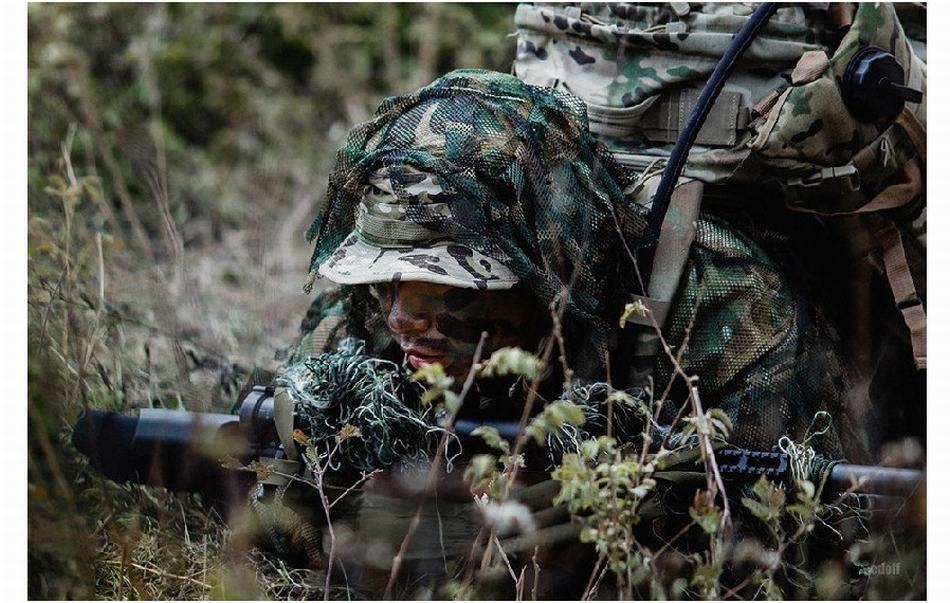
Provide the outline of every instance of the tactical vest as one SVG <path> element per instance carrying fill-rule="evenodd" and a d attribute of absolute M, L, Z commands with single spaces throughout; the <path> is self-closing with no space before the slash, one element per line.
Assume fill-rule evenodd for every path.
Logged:
<path fill-rule="evenodd" d="M 894 299 L 887 301 L 903 318 L 917 369 L 926 368 L 925 267 L 926 65 L 919 6 L 900 6 L 900 12 L 911 17 L 909 30 L 921 39 L 910 40 L 892 3 L 841 4 L 781 6 L 749 47 L 718 98 L 691 151 L 662 229 L 649 289 L 641 299 L 661 324 L 682 276 L 699 209 L 712 188 L 753 185 L 768 195 L 781 197 L 787 210 L 816 214 L 833 224 L 847 241 L 855 258 L 865 260 L 886 279 Z M 638 186 L 629 191 L 630 200 L 648 205 L 663 165 L 699 96 L 700 90 L 734 37 L 754 11 L 748 3 L 672 3 L 659 5 L 580 3 L 519 5 L 515 18 L 519 38 L 514 73 L 529 83 L 568 90 L 586 102 L 591 129 L 622 163 L 640 175 Z M 892 99 L 877 92 L 885 76 L 895 86 Z M 656 351 L 648 333 L 641 337 L 641 354 Z"/>

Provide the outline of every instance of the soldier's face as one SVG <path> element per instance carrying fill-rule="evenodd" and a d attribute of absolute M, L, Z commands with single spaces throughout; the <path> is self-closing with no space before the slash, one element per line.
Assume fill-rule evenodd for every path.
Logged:
<path fill-rule="evenodd" d="M 482 357 L 487 358 L 490 353 L 504 346 L 518 346 L 532 351 L 537 342 L 546 319 L 533 294 L 522 288 L 498 291 L 482 291 L 421 282 L 402 282 L 389 284 L 371 285 L 370 289 L 386 318 L 388 327 L 406 355 L 409 363 L 417 369 L 426 364 L 440 363 L 447 373 L 458 380 L 464 378 L 470 368 L 476 347 L 483 331 L 487 336 Z"/>

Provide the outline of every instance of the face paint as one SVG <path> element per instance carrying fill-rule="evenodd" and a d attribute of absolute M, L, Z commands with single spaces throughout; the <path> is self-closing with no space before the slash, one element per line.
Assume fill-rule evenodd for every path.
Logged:
<path fill-rule="evenodd" d="M 544 330 L 546 313 L 539 311 L 535 296 L 523 287 L 500 291 L 481 291 L 420 282 L 403 282 L 399 283 L 371 285 L 369 290 L 379 303 L 389 329 L 414 368 L 437 362 L 441 363 L 448 374 L 462 380 L 467 373 L 482 332 L 488 333 L 482 357 L 502 347 L 511 346 L 533 349 Z"/>

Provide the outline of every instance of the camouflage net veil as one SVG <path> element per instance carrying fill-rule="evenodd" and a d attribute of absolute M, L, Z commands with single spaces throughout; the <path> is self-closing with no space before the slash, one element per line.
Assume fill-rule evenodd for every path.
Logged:
<path fill-rule="evenodd" d="M 785 434 L 798 441 L 804 439 L 817 414 L 830 411 L 834 425 L 812 440 L 816 450 L 837 459 L 847 456 L 853 463 L 868 460 L 862 431 L 849 415 L 849 403 L 856 390 L 842 355 L 841 342 L 835 329 L 807 293 L 811 287 L 800 278 L 804 268 L 799 265 L 781 236 L 751 221 L 730 221 L 705 213 L 698 222 L 693 258 L 683 282 L 681 296 L 668 321 L 667 342 L 677 348 L 688 338 L 688 351 L 681 363 L 686 373 L 700 375 L 703 393 L 730 416 L 735 427 L 729 442 L 747 448 L 769 450 Z M 660 354 L 654 374 L 657 383 L 666 384 L 674 372 L 668 357 Z M 663 420 L 676 416 L 676 404 L 668 404 Z"/>
<path fill-rule="evenodd" d="M 369 179 L 383 174 L 391 183 L 394 194 L 406 207 L 407 218 L 504 263 L 548 305 L 568 290 L 563 322 L 564 335 L 574 353 L 573 366 L 578 376 L 596 379 L 603 375 L 611 322 L 619 313 L 622 292 L 636 289 L 637 277 L 627 250 L 648 244 L 645 218 L 633 204 L 625 202 L 622 190 L 629 183 L 623 171 L 589 133 L 584 103 L 569 94 L 531 86 L 509 75 L 479 70 L 456 70 L 413 94 L 385 99 L 372 120 L 357 126 L 348 134 L 331 175 L 323 209 L 307 232 L 308 240 L 316 240 L 310 279 L 354 228 L 357 204 L 370 189 Z M 452 207 L 453 221 L 428 213 L 406 189 L 424 177 L 435 178 L 443 191 L 440 200 Z"/>

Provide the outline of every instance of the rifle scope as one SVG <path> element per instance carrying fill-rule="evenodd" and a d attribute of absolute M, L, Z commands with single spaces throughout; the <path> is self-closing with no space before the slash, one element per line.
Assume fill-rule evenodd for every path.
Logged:
<path fill-rule="evenodd" d="M 245 479 L 222 467 L 221 460 L 230 457 L 244 464 L 256 458 L 278 457 L 281 453 L 275 427 L 273 389 L 257 386 L 243 399 L 238 415 L 159 409 L 141 409 L 138 416 L 129 416 L 107 411 L 93 410 L 81 413 L 74 427 L 72 442 L 79 452 L 87 456 L 98 471 L 113 481 L 138 483 L 164 487 L 170 490 L 209 493 L 216 493 L 217 499 L 232 486 L 239 486 Z"/>

